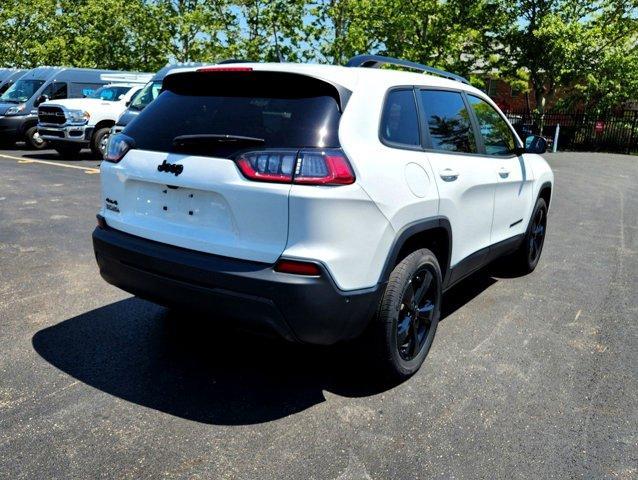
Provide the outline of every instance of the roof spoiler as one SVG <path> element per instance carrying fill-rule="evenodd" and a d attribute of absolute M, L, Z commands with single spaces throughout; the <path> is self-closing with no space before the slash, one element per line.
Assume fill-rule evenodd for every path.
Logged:
<path fill-rule="evenodd" d="M 378 68 L 384 65 L 391 65 L 400 66 L 423 72 L 440 76 L 449 79 L 467 84 L 471 84 L 466 78 L 446 71 L 429 66 L 406 60 L 376 55 L 360 55 L 353 57 L 347 62 L 346 67 Z"/>

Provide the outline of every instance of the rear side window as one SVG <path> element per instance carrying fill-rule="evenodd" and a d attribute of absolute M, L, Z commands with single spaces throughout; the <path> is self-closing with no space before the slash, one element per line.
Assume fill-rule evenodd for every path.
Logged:
<path fill-rule="evenodd" d="M 420 97 L 425 115 L 425 120 L 431 141 L 431 148 L 448 152 L 477 153 L 477 146 L 469 114 L 460 92 L 429 90 L 421 90 Z"/>
<path fill-rule="evenodd" d="M 469 102 L 476 115 L 487 155 L 506 156 L 513 154 L 516 146 L 513 134 L 508 124 L 498 112 L 489 104 L 476 96 L 468 95 Z"/>
<path fill-rule="evenodd" d="M 190 72 L 168 76 L 165 80 L 162 93 L 126 128 L 125 133 L 135 141 L 135 148 L 158 151 L 186 153 L 208 156 L 229 156 L 250 148 L 272 148 L 339 147 L 338 130 L 340 117 L 339 94 L 333 85 L 309 77 L 286 73 L 264 72 Z M 180 142 L 175 138 L 189 136 L 188 141 Z M 228 139 L 219 138 L 228 135 Z"/>
<path fill-rule="evenodd" d="M 412 89 L 403 89 L 399 90 L 393 90 L 388 93 L 384 107 L 381 122 L 380 135 L 382 139 L 391 144 L 397 145 L 416 146 L 420 146 L 420 140 L 418 122 L 418 118 L 414 94 Z"/>
<path fill-rule="evenodd" d="M 87 97 L 94 93 L 97 89 L 101 88 L 104 84 L 83 83 L 79 83 L 73 82 L 70 87 L 71 95 L 72 98 L 81 97 Z"/>

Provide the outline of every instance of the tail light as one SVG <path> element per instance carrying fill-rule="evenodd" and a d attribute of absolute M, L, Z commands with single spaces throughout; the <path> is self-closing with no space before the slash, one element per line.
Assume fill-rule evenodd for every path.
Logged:
<path fill-rule="evenodd" d="M 355 177 L 349 162 L 343 152 L 339 150 L 314 150 L 308 149 L 297 152 L 293 151 L 253 151 L 242 154 L 236 161 L 237 165 L 244 176 L 251 180 L 257 181 L 311 185 L 345 185 L 354 183 Z"/>
<path fill-rule="evenodd" d="M 249 180 L 283 183 L 292 183 L 293 171 L 296 160 L 296 152 L 288 152 L 262 151 L 260 152 L 249 152 L 244 154 L 235 161 L 242 172 Z"/>
<path fill-rule="evenodd" d="M 97 221 L 97 226 L 102 229 L 106 229 L 108 225 L 107 224 L 105 218 L 101 215 L 97 214 L 99 215 L 96 215 Z"/>
<path fill-rule="evenodd" d="M 118 163 L 130 149 L 134 147 L 134 140 L 126 135 L 119 133 L 109 137 L 107 145 L 106 152 L 104 156 L 104 160 L 114 163 Z"/>

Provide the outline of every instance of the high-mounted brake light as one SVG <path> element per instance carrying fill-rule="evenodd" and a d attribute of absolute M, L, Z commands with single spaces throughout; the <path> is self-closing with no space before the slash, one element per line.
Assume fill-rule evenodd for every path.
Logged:
<path fill-rule="evenodd" d="M 281 273 L 286 273 L 299 275 L 314 276 L 319 276 L 321 272 L 319 268 L 316 264 L 309 262 L 298 261 L 292 260 L 287 260 L 281 259 L 275 264 L 274 270 Z"/>
<path fill-rule="evenodd" d="M 134 140 L 126 135 L 119 133 L 109 137 L 107 145 L 106 152 L 104 156 L 104 160 L 114 163 L 118 163 L 134 145 Z"/>
<path fill-rule="evenodd" d="M 247 72 L 254 70 L 250 67 L 224 67 L 210 66 L 208 67 L 197 68 L 197 72 Z"/>
<path fill-rule="evenodd" d="M 306 185 L 345 185 L 354 183 L 355 177 L 347 158 L 340 150 L 333 150 L 307 149 L 298 152 L 292 151 L 253 151 L 242 154 L 236 161 L 237 165 L 244 176 L 250 180 L 268 182 L 301 184 Z"/>

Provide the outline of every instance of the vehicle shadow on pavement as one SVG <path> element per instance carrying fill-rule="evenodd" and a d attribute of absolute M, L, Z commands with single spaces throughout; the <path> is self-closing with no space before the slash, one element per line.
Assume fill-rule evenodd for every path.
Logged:
<path fill-rule="evenodd" d="M 32 339 L 35 350 L 47 361 L 64 372 L 93 387 L 123 399 L 176 416 L 203 423 L 225 425 L 253 424 L 270 421 L 293 414 L 325 401 L 324 390 L 346 397 L 360 397 L 379 393 L 395 386 L 383 381 L 376 372 L 367 365 L 357 342 L 329 347 L 298 345 L 221 328 L 223 320 L 192 314 L 170 312 L 154 304 L 135 298 L 130 298 L 98 308 L 37 332 Z M 465 281 L 454 289 L 454 298 L 445 302 L 448 306 L 442 315 L 447 316 L 494 283 L 485 273 Z"/>

